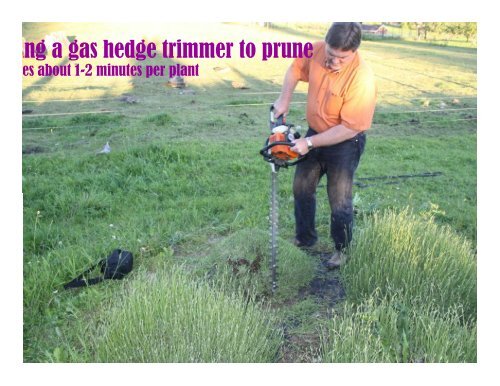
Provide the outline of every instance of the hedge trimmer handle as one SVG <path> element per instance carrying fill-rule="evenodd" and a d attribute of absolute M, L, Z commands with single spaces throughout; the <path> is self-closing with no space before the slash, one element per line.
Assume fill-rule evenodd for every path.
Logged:
<path fill-rule="evenodd" d="M 286 118 L 283 113 L 278 117 L 276 118 L 274 114 L 274 105 L 271 105 L 270 108 L 270 128 L 272 130 L 274 128 L 282 125 L 286 125 Z"/>

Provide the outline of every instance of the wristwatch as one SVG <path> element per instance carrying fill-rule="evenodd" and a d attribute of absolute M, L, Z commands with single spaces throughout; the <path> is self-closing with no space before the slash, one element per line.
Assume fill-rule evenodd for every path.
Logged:
<path fill-rule="evenodd" d="M 308 150 L 309 150 L 313 149 L 313 145 L 311 139 L 308 137 L 305 138 L 308 146 Z"/>

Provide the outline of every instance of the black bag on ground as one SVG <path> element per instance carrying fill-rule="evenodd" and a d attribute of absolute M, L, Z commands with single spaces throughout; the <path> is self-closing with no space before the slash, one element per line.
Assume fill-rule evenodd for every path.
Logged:
<path fill-rule="evenodd" d="M 76 288 L 86 286 L 94 285 L 106 279 L 114 279 L 121 280 L 133 269 L 133 256 L 131 252 L 118 249 L 115 249 L 107 258 L 103 259 L 91 267 L 74 279 L 64 285 L 64 289 Z M 97 267 L 99 265 L 102 276 L 89 279 L 83 278 Z"/>

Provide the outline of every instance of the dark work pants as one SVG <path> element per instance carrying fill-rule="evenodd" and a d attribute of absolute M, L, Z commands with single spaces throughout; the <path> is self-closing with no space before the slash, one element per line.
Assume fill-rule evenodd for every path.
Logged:
<path fill-rule="evenodd" d="M 296 238 L 301 245 L 312 246 L 317 240 L 317 235 L 315 225 L 316 199 L 316 189 L 322 175 L 327 174 L 327 189 L 331 213 L 331 236 L 338 251 L 348 246 L 352 238 L 353 218 L 352 189 L 354 174 L 365 146 L 366 137 L 364 133 L 360 133 L 353 138 L 332 146 L 313 149 L 308 154 L 305 160 L 297 165 L 293 185 L 293 190 L 295 202 Z M 312 136 L 317 133 L 310 129 L 305 136 Z"/>

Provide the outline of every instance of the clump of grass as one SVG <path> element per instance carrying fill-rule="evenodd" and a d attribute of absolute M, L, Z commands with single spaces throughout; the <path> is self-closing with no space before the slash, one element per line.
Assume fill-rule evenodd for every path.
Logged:
<path fill-rule="evenodd" d="M 247 229 L 237 232 L 216 244 L 208 257 L 203 260 L 200 265 L 200 273 L 208 272 L 208 276 L 215 284 L 221 284 L 227 288 L 241 289 L 253 296 L 267 296 L 271 294 L 270 248 L 268 232 L 256 229 Z M 300 288 L 306 285 L 314 278 L 315 264 L 313 259 L 287 241 L 278 238 L 278 267 L 277 271 L 278 289 L 275 295 L 277 299 L 286 299 L 295 296 Z"/>
<path fill-rule="evenodd" d="M 400 212 L 388 211 L 381 214 L 376 213 L 365 221 L 363 226 L 359 226 L 354 238 L 355 242 L 350 251 L 351 259 L 341 271 L 346 284 L 347 298 L 357 304 L 378 288 L 382 297 L 398 291 L 403 291 L 405 304 L 433 302 L 440 311 L 445 312 L 457 306 L 463 307 L 465 319 L 476 320 L 476 262 L 469 242 L 452 231 L 449 227 L 437 225 L 432 218 L 423 218 L 404 210 Z"/>
<path fill-rule="evenodd" d="M 56 127 L 60 125 L 61 119 L 52 118 L 48 117 L 38 118 L 37 117 L 33 118 L 27 116 L 27 118 L 23 120 L 22 127 L 23 129 L 36 128 L 45 128 Z"/>
<path fill-rule="evenodd" d="M 346 303 L 340 313 L 333 317 L 323 332 L 322 339 L 323 362 L 354 362 L 359 363 L 382 362 L 477 362 L 477 328 L 475 324 L 463 324 L 460 308 L 453 308 L 443 314 L 436 310 L 431 303 L 411 308 L 401 302 L 401 296 L 397 294 L 389 299 L 377 300 L 378 296 L 370 297 L 358 305 Z"/>
<path fill-rule="evenodd" d="M 243 105 L 251 105 L 256 104 L 256 105 L 260 104 L 265 103 L 267 102 L 262 100 L 243 99 L 239 99 L 237 100 L 233 100 L 228 103 L 228 105 L 234 106 Z"/>
<path fill-rule="evenodd" d="M 94 342 L 88 360 L 102 362 L 198 362 L 208 363 L 221 362 L 274 362 L 281 343 L 281 332 L 273 326 L 270 312 L 259 307 L 256 303 L 246 300 L 239 294 L 231 294 L 215 291 L 205 282 L 195 282 L 178 268 L 171 268 L 160 271 L 154 276 L 145 273 L 133 282 L 126 296 L 114 303 L 106 313 L 98 330 L 93 336 Z"/>
<path fill-rule="evenodd" d="M 145 120 L 146 122 L 151 123 L 157 126 L 165 126 L 173 122 L 173 119 L 169 114 L 165 113 L 161 113 L 163 114 L 159 114 L 148 116 Z"/>
<path fill-rule="evenodd" d="M 115 123 L 120 121 L 125 117 L 121 114 L 83 114 L 79 115 L 76 115 L 69 120 L 70 125 L 85 124 L 98 124 Z"/>

